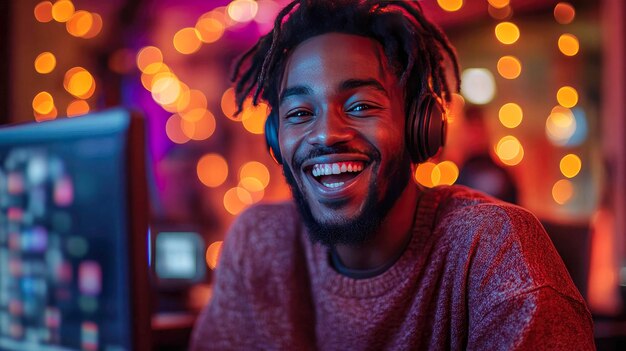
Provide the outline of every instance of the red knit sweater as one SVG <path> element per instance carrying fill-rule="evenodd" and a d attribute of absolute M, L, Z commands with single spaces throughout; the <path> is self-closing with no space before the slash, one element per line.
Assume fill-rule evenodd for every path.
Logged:
<path fill-rule="evenodd" d="M 534 216 L 519 207 L 496 202 L 463 187 L 443 187 L 426 191 L 420 202 L 412 239 L 406 251 L 390 269 L 372 278 L 356 280 L 340 275 L 330 266 L 328 249 L 310 242 L 293 205 L 289 203 L 254 207 L 242 214 L 233 225 L 224 245 L 210 303 L 198 319 L 191 342 L 193 350 L 443 350 L 450 349 L 509 350 L 513 349 L 586 350 L 594 348 L 591 316 L 548 237 Z"/>

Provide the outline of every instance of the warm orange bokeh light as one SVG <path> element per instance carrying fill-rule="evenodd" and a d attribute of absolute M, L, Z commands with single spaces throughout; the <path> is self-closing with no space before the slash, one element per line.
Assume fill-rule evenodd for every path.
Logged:
<path fill-rule="evenodd" d="M 449 12 L 453 12 L 459 10 L 463 5 L 463 0 L 437 0 L 438 5 L 444 10 Z"/>
<path fill-rule="evenodd" d="M 573 154 L 568 154 L 562 158 L 559 165 L 561 172 L 564 176 L 568 178 L 572 178 L 576 176 L 580 172 L 582 165 L 581 159 L 577 155 Z"/>
<path fill-rule="evenodd" d="M 56 66 L 56 59 L 55 55 L 50 52 L 43 52 L 37 56 L 34 63 L 35 69 L 38 73 L 45 74 L 52 72 Z"/>
<path fill-rule="evenodd" d="M 563 86 L 558 90 L 557 95 L 557 100 L 560 105 L 567 108 L 571 108 L 575 106 L 578 102 L 578 95 L 577 91 L 573 87 L 567 86 Z"/>
<path fill-rule="evenodd" d="M 228 118 L 235 121 L 240 121 L 242 114 L 235 116 L 237 109 L 235 97 L 235 93 L 234 88 L 230 87 L 223 94 L 221 100 L 221 108 L 224 115 Z"/>
<path fill-rule="evenodd" d="M 42 1 L 35 6 L 34 11 L 34 15 L 37 21 L 44 23 L 50 22 L 53 19 L 52 14 L 52 10 L 53 4 L 49 1 Z"/>
<path fill-rule="evenodd" d="M 173 74 L 168 72 L 166 73 L 160 73 L 155 76 L 152 81 L 151 92 L 154 100 L 161 105 L 171 104 L 175 102 L 179 97 L 181 93 L 181 85 L 179 79 Z"/>
<path fill-rule="evenodd" d="M 215 18 L 207 16 L 203 16 L 196 22 L 195 28 L 199 35 L 202 42 L 207 43 L 211 43 L 215 42 L 221 38 L 224 34 L 225 28 L 224 23 Z"/>
<path fill-rule="evenodd" d="M 92 17 L 92 24 L 87 32 L 81 36 L 81 37 L 85 39 L 89 39 L 93 38 L 99 34 L 101 32 L 103 25 L 102 17 L 99 14 L 95 13 L 91 13 Z"/>
<path fill-rule="evenodd" d="M 93 24 L 93 15 L 87 11 L 79 10 L 74 13 L 70 19 L 66 23 L 66 31 L 73 36 L 77 37 L 81 37 L 88 33 L 91 28 Z"/>
<path fill-rule="evenodd" d="M 496 146 L 496 154 L 502 163 L 509 166 L 513 166 L 519 164 L 522 160 L 524 155 L 524 151 L 522 146 L 518 139 L 510 135 L 508 135 L 500 139 Z"/>
<path fill-rule="evenodd" d="M 256 203 L 263 199 L 265 186 L 263 184 L 259 179 L 252 177 L 247 177 L 240 180 L 238 187 L 246 190 L 249 194 L 252 200 L 252 203 Z"/>
<path fill-rule="evenodd" d="M 53 4 L 52 9 L 52 18 L 58 22 L 66 22 L 71 18 L 74 13 L 75 9 L 74 5 L 72 1 L 66 0 L 59 0 Z"/>
<path fill-rule="evenodd" d="M 203 113 L 198 113 L 202 110 L 207 110 L 208 103 L 206 95 L 202 91 L 194 89 L 190 89 L 187 97 L 180 100 L 178 104 L 178 108 L 183 118 L 189 121 L 195 121 L 199 119 L 203 116 Z"/>
<path fill-rule="evenodd" d="M 52 95 L 48 92 L 42 91 L 35 96 L 32 103 L 33 110 L 37 113 L 41 115 L 45 115 L 50 113 L 55 107 L 54 102 Z"/>
<path fill-rule="evenodd" d="M 225 159 L 221 155 L 213 153 L 204 155 L 198 162 L 196 169 L 199 180 L 207 187 L 217 187 L 223 184 L 226 180 L 228 176 L 228 165 Z"/>
<path fill-rule="evenodd" d="M 167 120 L 165 128 L 166 134 L 171 141 L 178 144 L 183 144 L 189 141 L 191 139 L 187 136 L 186 136 L 182 129 L 182 118 L 178 114 L 174 114 Z"/>
<path fill-rule="evenodd" d="M 267 187 L 270 181 L 270 174 L 268 168 L 262 163 L 255 161 L 250 161 L 245 164 L 240 168 L 239 173 L 239 179 L 241 180 L 247 178 L 254 178 L 260 181 L 264 188 Z"/>
<path fill-rule="evenodd" d="M 509 5 L 510 0 L 488 0 L 488 3 L 495 8 L 499 8 L 497 9 L 503 8 Z"/>
<path fill-rule="evenodd" d="M 34 110 L 34 115 L 35 119 L 37 122 L 41 122 L 56 119 L 58 114 L 56 107 L 52 107 L 54 108 L 49 112 L 45 114 L 41 114 L 35 111 Z"/>
<path fill-rule="evenodd" d="M 554 184 L 552 188 L 552 195 L 555 202 L 562 205 L 570 201 L 574 194 L 574 187 L 571 181 L 566 179 L 561 179 Z"/>
<path fill-rule="evenodd" d="M 555 6 L 554 11 L 554 17 L 557 22 L 561 24 L 569 24 L 574 20 L 575 16 L 575 11 L 574 7 L 570 4 L 566 2 L 560 2 Z"/>
<path fill-rule="evenodd" d="M 83 100 L 74 100 L 68 105 L 67 110 L 67 115 L 68 117 L 72 117 L 86 114 L 90 111 L 90 107 L 87 101 Z"/>
<path fill-rule="evenodd" d="M 139 50 L 136 60 L 138 69 L 143 72 L 147 74 L 155 74 L 159 72 L 163 63 L 163 55 L 160 49 L 156 47 L 152 46 L 146 46 Z"/>
<path fill-rule="evenodd" d="M 82 99 L 86 99 L 92 96 L 95 90 L 95 81 L 92 75 L 85 69 L 81 67 L 74 67 L 66 72 L 64 79 L 64 86 L 65 90 L 74 96 Z"/>
<path fill-rule="evenodd" d="M 227 10 L 228 16 L 233 20 L 237 22 L 244 23 L 253 20 L 256 15 L 258 11 L 258 5 L 256 1 L 248 0 L 234 0 L 228 5 Z"/>
<path fill-rule="evenodd" d="M 212 136 L 216 128 L 216 121 L 213 115 L 210 111 L 206 110 L 200 110 L 196 114 L 201 116 L 199 119 L 192 121 L 187 120 L 182 116 L 181 124 L 183 132 L 186 136 L 193 140 L 205 140 Z"/>
<path fill-rule="evenodd" d="M 576 129 L 576 122 L 573 113 L 568 109 L 561 106 L 556 106 L 546 120 L 546 135 L 553 144 L 561 146 L 566 144 L 568 140 L 572 137 Z"/>
<path fill-rule="evenodd" d="M 495 33 L 496 37 L 501 43 L 506 44 L 513 44 L 518 40 L 520 36 L 520 32 L 518 26 L 510 22 L 503 22 L 496 25 L 495 29 Z"/>
<path fill-rule="evenodd" d="M 492 6 L 488 6 L 488 12 L 492 18 L 500 20 L 509 19 L 507 18 L 511 17 L 512 13 L 510 6 L 506 6 L 502 8 L 496 8 Z"/>
<path fill-rule="evenodd" d="M 558 40 L 558 45 L 559 49 L 564 55 L 569 56 L 575 56 L 579 51 L 579 42 L 576 36 L 572 34 L 567 33 L 560 36 Z"/>
<path fill-rule="evenodd" d="M 223 241 L 216 241 L 209 245 L 209 247 L 207 248 L 205 256 L 207 265 L 212 270 L 216 268 L 218 263 L 221 252 Z"/>
<path fill-rule="evenodd" d="M 265 122 L 270 111 L 270 109 L 268 105 L 260 101 L 257 106 L 253 106 L 250 99 L 249 103 L 244 105 L 244 109 L 242 113 L 242 123 L 245 129 L 251 133 L 256 134 L 263 134 L 264 132 Z"/>
<path fill-rule="evenodd" d="M 500 108 L 499 113 L 499 119 L 503 126 L 510 128 L 514 128 L 518 126 L 522 122 L 523 116 L 523 112 L 521 108 L 518 104 L 514 103 L 506 103 Z"/>
<path fill-rule="evenodd" d="M 433 171 L 433 176 L 431 176 L 434 185 L 451 185 L 455 183 L 459 175 L 459 171 L 458 167 L 454 162 L 450 161 L 444 161 L 438 164 L 437 164 Z M 435 181 L 434 176 L 436 172 L 435 170 L 438 170 L 438 181 Z"/>
<path fill-rule="evenodd" d="M 235 187 L 228 190 L 225 194 L 223 200 L 224 207 L 231 215 L 236 215 L 252 204 L 252 198 L 247 190 L 239 187 Z"/>
<path fill-rule="evenodd" d="M 196 52 L 201 48 L 202 42 L 200 39 L 200 33 L 196 29 L 191 27 L 187 27 L 180 30 L 174 35 L 173 42 L 175 49 L 179 52 L 183 54 L 191 54 Z"/>
<path fill-rule="evenodd" d="M 415 171 L 414 178 L 417 182 L 422 185 L 430 188 L 435 186 L 436 184 L 433 183 L 433 171 L 436 167 L 436 164 L 432 162 L 425 162 L 418 165 Z"/>
<path fill-rule="evenodd" d="M 514 79 L 518 77 L 521 73 L 522 68 L 521 63 L 516 57 L 512 56 L 504 56 L 500 58 L 497 64 L 497 69 L 499 73 L 503 78 L 510 79 Z"/>

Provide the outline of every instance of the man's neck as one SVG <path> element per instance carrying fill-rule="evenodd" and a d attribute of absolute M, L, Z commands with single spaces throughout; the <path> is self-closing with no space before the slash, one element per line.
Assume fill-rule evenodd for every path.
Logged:
<path fill-rule="evenodd" d="M 405 248 L 412 235 L 412 231 L 414 216 L 420 195 L 420 189 L 410 181 L 409 183 L 388 213 L 379 229 L 367 243 L 358 246 L 348 245 L 337 245 L 335 249 L 337 254 L 345 266 L 351 269 L 371 269 L 379 267 L 385 264 L 391 259 L 398 256 L 399 252 Z"/>

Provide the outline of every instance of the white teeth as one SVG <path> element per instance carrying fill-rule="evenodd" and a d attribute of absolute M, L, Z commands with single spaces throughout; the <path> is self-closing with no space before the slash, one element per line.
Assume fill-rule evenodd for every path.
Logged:
<path fill-rule="evenodd" d="M 325 164 L 327 165 L 324 165 L 324 173 L 325 175 L 329 175 L 332 174 L 332 169 L 330 165 L 329 164 Z"/>
<path fill-rule="evenodd" d="M 338 182 L 334 183 L 323 183 L 324 186 L 331 188 L 335 188 L 343 185 L 345 183 L 343 182 Z"/>
<path fill-rule="evenodd" d="M 342 165 L 340 171 L 343 172 L 347 172 L 347 167 L 345 163 L 343 164 Z"/>
<path fill-rule="evenodd" d="M 315 164 L 312 169 L 312 176 L 317 177 L 327 175 L 339 174 L 347 172 L 359 172 L 363 170 L 363 164 L 358 163 L 354 163 L 340 162 L 342 163 L 322 164 Z"/>
<path fill-rule="evenodd" d="M 332 164 L 332 173 L 335 174 L 340 174 L 341 172 L 338 164 L 337 163 L 333 163 L 335 164 Z"/>
<path fill-rule="evenodd" d="M 348 165 L 347 170 L 348 172 L 352 172 L 352 165 L 350 165 L 352 164 Z"/>

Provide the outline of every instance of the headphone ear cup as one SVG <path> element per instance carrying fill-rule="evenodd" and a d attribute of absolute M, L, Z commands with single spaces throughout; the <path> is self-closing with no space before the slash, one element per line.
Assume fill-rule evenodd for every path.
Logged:
<path fill-rule="evenodd" d="M 273 110 L 268 116 L 265 125 L 265 137 L 268 150 L 273 159 L 279 164 L 282 164 L 282 157 L 279 146 L 278 137 L 278 116 Z"/>
<path fill-rule="evenodd" d="M 408 123 L 407 127 L 409 152 L 414 163 L 421 163 L 434 156 L 441 150 L 445 143 L 447 128 L 447 122 L 445 113 L 443 107 L 438 100 L 434 96 L 427 94 L 422 97 L 417 105 L 414 102 L 409 109 Z"/>

